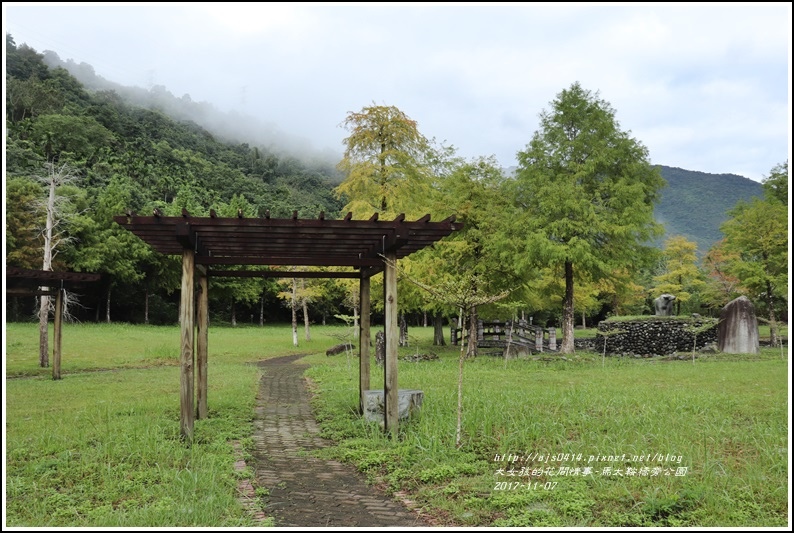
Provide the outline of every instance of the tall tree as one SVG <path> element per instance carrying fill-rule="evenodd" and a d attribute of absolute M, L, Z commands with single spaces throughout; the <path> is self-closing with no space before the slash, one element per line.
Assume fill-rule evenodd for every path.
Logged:
<path fill-rule="evenodd" d="M 783 196 L 782 171 L 773 170 L 772 176 L 764 181 L 765 199 L 754 198 L 751 202 L 740 202 L 729 214 L 730 218 L 720 227 L 725 236 L 724 247 L 727 252 L 736 254 L 735 259 L 729 263 L 728 271 L 739 279 L 742 286 L 749 291 L 751 299 L 762 301 L 767 310 L 771 327 L 770 336 L 773 343 L 777 342 L 777 330 L 776 326 L 777 308 L 788 308 L 788 249 L 789 243 L 787 194 Z M 787 163 L 774 168 L 787 170 Z"/>
<path fill-rule="evenodd" d="M 506 179 L 494 157 L 481 157 L 468 161 L 453 159 L 448 161 L 446 172 L 436 180 L 439 190 L 433 212 L 442 215 L 454 214 L 457 220 L 463 224 L 463 229 L 417 254 L 414 269 L 403 268 L 428 284 L 433 284 L 437 279 L 467 277 L 473 283 L 484 283 L 494 291 L 502 290 L 513 291 L 520 283 L 511 260 L 505 261 L 504 255 L 507 244 L 505 220 L 509 219 L 511 207 L 504 190 Z M 479 307 L 475 304 L 468 316 L 470 341 L 468 345 L 468 356 L 476 355 L 476 336 Z M 443 309 L 437 299 L 428 306 L 432 312 L 454 314 L 458 309 Z M 436 340 L 442 334 L 440 320 L 434 320 Z M 470 287 L 475 293 L 478 288 Z"/>
<path fill-rule="evenodd" d="M 417 123 L 396 107 L 373 105 L 357 112 L 349 112 L 342 125 L 351 133 L 344 140 L 345 150 L 343 158 L 336 167 L 346 177 L 334 191 L 341 197 L 346 198 L 348 202 L 342 211 L 352 211 L 355 216 L 368 216 L 376 211 L 385 217 L 405 212 L 410 216 L 412 207 L 429 192 L 428 168 L 432 143 L 419 132 Z"/>
<path fill-rule="evenodd" d="M 114 222 L 112 217 L 124 212 L 134 205 L 135 188 L 130 179 L 123 176 L 117 175 L 112 177 L 109 183 L 96 197 L 89 217 L 85 217 L 83 225 L 78 234 L 80 241 L 80 249 L 73 252 L 72 263 L 78 270 L 105 274 L 108 280 L 105 296 L 105 322 L 111 323 L 111 301 L 113 290 L 123 284 L 135 284 L 143 279 L 145 271 L 142 265 L 151 258 L 152 249 L 135 235 Z"/>
<path fill-rule="evenodd" d="M 650 165 L 647 149 L 627 132 L 622 131 L 610 104 L 582 87 L 578 82 L 559 94 L 551 104 L 551 109 L 540 114 L 540 127 L 524 151 L 519 151 L 514 197 L 523 214 L 518 230 L 524 245 L 525 267 L 560 265 L 564 269 L 565 289 L 563 300 L 563 338 L 560 349 L 562 353 L 573 353 L 575 267 L 586 271 L 595 281 L 621 266 L 642 264 L 646 244 L 662 231 L 653 218 L 653 206 L 664 183 L 658 169 Z"/>
<path fill-rule="evenodd" d="M 47 198 L 40 203 L 44 206 L 45 218 L 45 225 L 41 233 L 43 240 L 43 252 L 42 269 L 46 271 L 53 271 L 53 261 L 62 246 L 69 238 L 66 233 L 65 203 L 66 197 L 58 195 L 58 189 L 76 181 L 79 177 L 77 170 L 67 164 L 45 163 L 46 174 L 35 176 L 46 188 Z M 49 296 L 41 296 L 39 311 L 40 339 L 40 366 L 45 367 L 49 364 L 48 353 L 49 349 L 48 340 L 48 325 L 50 306 Z"/>

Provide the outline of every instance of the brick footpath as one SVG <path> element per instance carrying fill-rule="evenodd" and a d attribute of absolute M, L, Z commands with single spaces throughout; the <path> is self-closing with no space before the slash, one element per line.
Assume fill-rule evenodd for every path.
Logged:
<path fill-rule="evenodd" d="M 352 467 L 336 461 L 315 458 L 306 453 L 328 445 L 328 441 L 319 437 L 319 430 L 309 404 L 309 396 L 302 375 L 308 365 L 296 363 L 303 355 L 296 355 L 269 359 L 259 363 L 264 371 L 257 400 L 254 438 L 256 463 L 254 467 L 257 487 L 267 488 L 270 494 L 265 499 L 264 515 L 275 519 L 275 527 L 426 527 L 430 524 L 421 519 L 417 510 L 412 510 L 366 484 L 361 475 Z"/>

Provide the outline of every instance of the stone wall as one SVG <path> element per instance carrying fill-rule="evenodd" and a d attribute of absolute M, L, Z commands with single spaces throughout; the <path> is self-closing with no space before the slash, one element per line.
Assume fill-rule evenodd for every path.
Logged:
<path fill-rule="evenodd" d="M 708 318 L 662 317 L 653 316 L 629 321 L 601 321 L 598 326 L 598 332 L 593 349 L 602 354 L 606 340 L 606 353 L 612 355 L 631 355 L 643 357 L 650 357 L 660 355 L 670 355 L 674 353 L 691 353 L 694 345 L 694 334 L 692 330 L 697 330 L 697 340 L 696 351 L 710 344 L 716 343 L 718 320 Z"/>

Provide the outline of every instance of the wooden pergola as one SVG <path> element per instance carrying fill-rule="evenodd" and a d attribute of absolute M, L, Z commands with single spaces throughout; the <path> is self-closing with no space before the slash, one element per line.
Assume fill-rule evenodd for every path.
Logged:
<path fill-rule="evenodd" d="M 353 220 L 350 212 L 343 220 L 326 220 L 323 213 L 316 219 L 299 219 L 296 212 L 287 219 L 245 217 L 221 218 L 211 211 L 211 217 L 194 217 L 184 210 L 181 217 L 165 217 L 156 210 L 154 216 L 139 216 L 131 213 L 113 218 L 117 223 L 134 233 L 160 253 L 182 256 L 181 321 L 181 434 L 192 440 L 194 419 L 207 418 L 208 301 L 208 277 L 359 278 L 361 315 L 359 343 L 360 359 L 360 407 L 363 411 L 364 391 L 370 389 L 370 278 L 379 272 L 384 272 L 385 358 L 384 395 L 385 402 L 384 427 L 396 437 L 398 426 L 397 348 L 399 339 L 397 305 L 397 260 L 432 244 L 462 227 L 453 216 L 439 222 L 430 222 L 430 214 L 411 222 L 401 215 L 390 221 L 380 221 L 376 212 L 369 220 Z M 307 267 L 350 267 L 348 271 L 255 271 L 237 269 L 249 265 Z M 194 365 L 197 396 L 194 406 Z M 198 282 L 198 298 L 194 295 L 195 278 Z M 197 298 L 198 312 L 193 307 Z"/>
<path fill-rule="evenodd" d="M 6 295 L 11 297 L 20 296 L 55 296 L 54 328 L 52 374 L 54 380 L 61 379 L 62 329 L 62 323 L 64 303 L 64 290 L 81 288 L 88 284 L 101 280 L 101 274 L 27 269 L 15 267 L 7 267 L 5 271 L 6 289 Z"/>

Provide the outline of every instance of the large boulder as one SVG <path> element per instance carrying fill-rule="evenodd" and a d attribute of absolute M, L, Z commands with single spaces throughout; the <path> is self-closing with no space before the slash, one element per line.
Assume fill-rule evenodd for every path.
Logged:
<path fill-rule="evenodd" d="M 726 304 L 721 311 L 718 335 L 718 348 L 720 352 L 736 354 L 740 353 L 757 354 L 759 349 L 759 337 L 757 321 L 753 304 L 747 297 L 742 296 Z"/>

